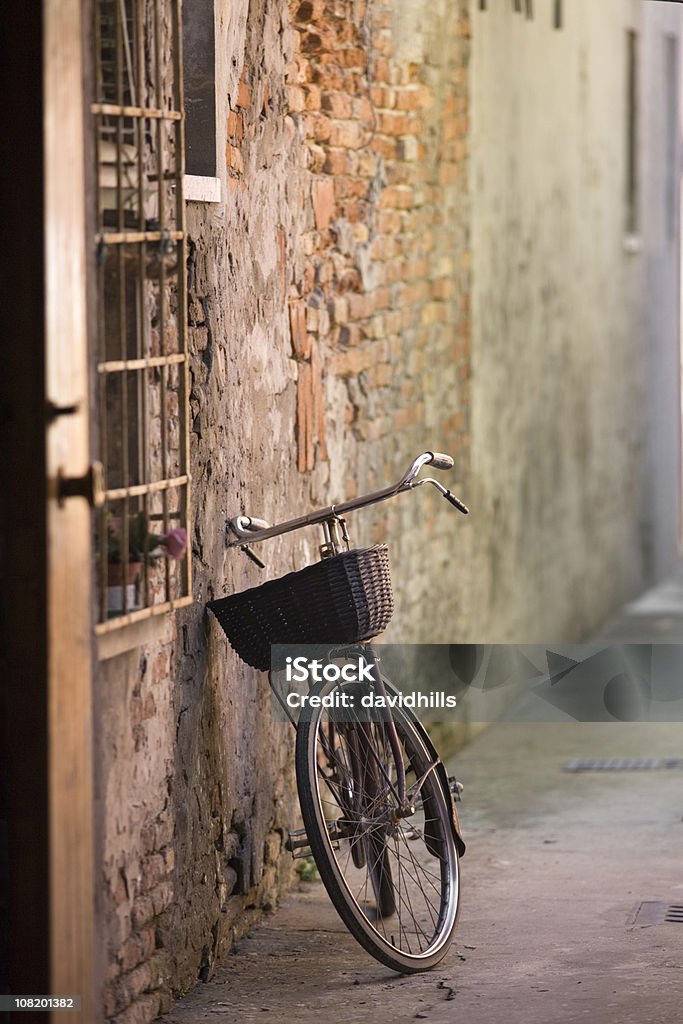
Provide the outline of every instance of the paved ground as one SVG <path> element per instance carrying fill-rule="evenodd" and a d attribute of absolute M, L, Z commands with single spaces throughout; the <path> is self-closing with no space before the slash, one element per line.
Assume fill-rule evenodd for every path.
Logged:
<path fill-rule="evenodd" d="M 620 610 L 618 614 L 608 621 L 599 632 L 600 638 L 612 643 L 624 642 L 629 643 L 683 643 L 683 562 L 672 579 L 646 592 Z"/>
<path fill-rule="evenodd" d="M 566 773 L 562 766 L 574 758 L 683 756 L 683 724 L 513 723 L 495 724 L 459 756 L 456 770 L 467 786 L 461 812 L 469 849 L 462 863 L 463 895 L 456 943 L 443 964 L 433 972 L 406 979 L 392 974 L 370 959 L 345 932 L 319 883 L 307 883 L 247 938 L 207 984 L 201 985 L 174 1007 L 167 1024 L 252 1022 L 314 1024 L 329 1020 L 399 1024 L 415 1020 L 477 1024 L 674 1024 L 683 1018 L 683 922 L 644 926 L 633 918 L 643 900 L 683 904 L 683 770 L 674 768 L 647 771 Z M 660 629 L 660 639 L 677 639 L 683 616 L 683 588 L 677 583 L 678 605 L 652 597 L 643 614 L 670 621 Z M 608 626 L 611 640 L 652 640 L 636 608 Z"/>

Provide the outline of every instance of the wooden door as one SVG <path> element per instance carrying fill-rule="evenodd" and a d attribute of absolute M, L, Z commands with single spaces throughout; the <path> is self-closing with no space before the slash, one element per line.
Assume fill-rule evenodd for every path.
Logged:
<path fill-rule="evenodd" d="M 47 517 L 49 898 L 51 992 L 82 996 L 81 1021 L 96 1022 L 101 1018 L 94 992 L 94 923 L 92 746 L 91 701 L 92 670 L 91 513 L 86 493 L 89 463 L 86 286 L 86 217 L 84 138 L 84 33 L 82 0 L 52 0 L 44 5 L 44 95 L 46 400 L 53 416 L 48 415 L 47 440 L 48 512 Z M 53 1019 L 74 1022 L 74 1014 L 53 1013 Z"/>

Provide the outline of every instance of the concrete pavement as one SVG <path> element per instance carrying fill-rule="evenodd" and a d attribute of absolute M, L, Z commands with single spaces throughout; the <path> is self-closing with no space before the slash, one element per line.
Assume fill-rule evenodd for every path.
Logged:
<path fill-rule="evenodd" d="M 648 590 L 622 608 L 599 629 L 599 638 L 609 643 L 683 643 L 683 563 L 672 578 Z"/>

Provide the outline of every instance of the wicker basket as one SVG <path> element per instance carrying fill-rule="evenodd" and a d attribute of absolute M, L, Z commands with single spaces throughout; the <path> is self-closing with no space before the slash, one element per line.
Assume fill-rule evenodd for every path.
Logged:
<path fill-rule="evenodd" d="M 266 671 L 271 667 L 271 645 L 349 643 L 371 639 L 386 627 L 394 611 L 387 545 L 379 545 L 370 548 L 353 550 L 328 558 L 302 569 L 243 592 L 209 602 L 207 606 L 216 617 L 237 654 L 252 667 Z"/>

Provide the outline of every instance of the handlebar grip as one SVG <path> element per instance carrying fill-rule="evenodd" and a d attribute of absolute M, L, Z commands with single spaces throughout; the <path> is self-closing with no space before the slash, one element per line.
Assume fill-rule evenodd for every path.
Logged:
<path fill-rule="evenodd" d="M 246 524 L 246 529 L 256 531 L 270 528 L 271 524 L 266 521 L 259 518 L 248 516 L 249 522 L 247 526 Z"/>
<path fill-rule="evenodd" d="M 431 457 L 430 464 L 435 468 L 441 470 L 449 470 L 453 468 L 454 464 L 453 458 L 446 454 L 435 452 L 431 452 Z"/>
<path fill-rule="evenodd" d="M 469 514 L 469 508 L 450 492 L 450 490 L 446 490 L 443 497 L 463 514 L 465 515 Z"/>

